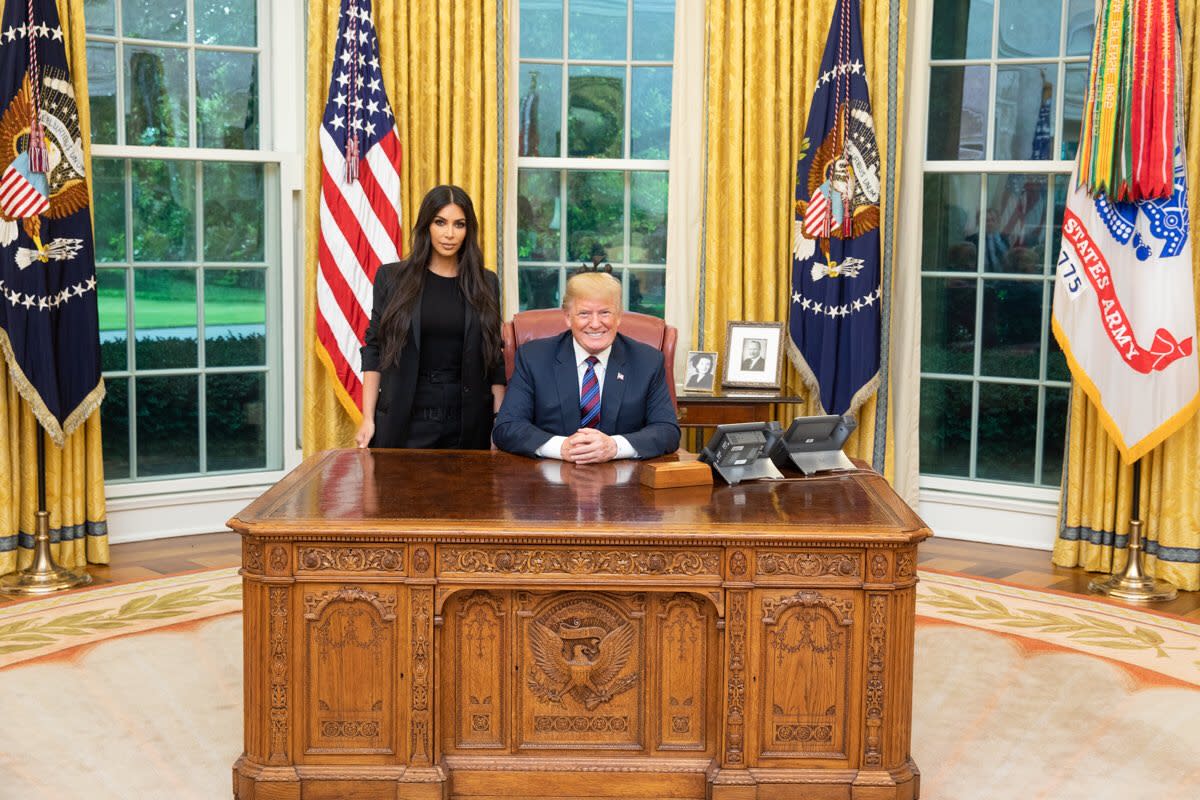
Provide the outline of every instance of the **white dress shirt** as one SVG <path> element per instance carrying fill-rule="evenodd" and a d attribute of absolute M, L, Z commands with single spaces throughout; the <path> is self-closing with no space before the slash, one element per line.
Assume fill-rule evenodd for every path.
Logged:
<path fill-rule="evenodd" d="M 562 445 L 568 437 L 557 435 L 552 437 L 536 451 L 537 455 L 544 458 L 562 459 Z M 599 361 L 594 367 L 600 393 L 601 409 L 603 414 L 603 390 L 607 363 L 610 357 L 612 345 L 595 355 Z M 586 351 L 572 336 L 572 343 L 576 358 L 578 386 L 581 390 L 589 356 L 594 355 Z M 623 435 L 611 436 L 617 448 L 615 459 L 637 458 L 637 452 Z"/>

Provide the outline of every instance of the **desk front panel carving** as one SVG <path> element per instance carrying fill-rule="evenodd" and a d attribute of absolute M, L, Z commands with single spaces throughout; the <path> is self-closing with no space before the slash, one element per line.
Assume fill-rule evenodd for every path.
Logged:
<path fill-rule="evenodd" d="M 245 753 L 233 770 L 236 797 L 305 800 L 352 797 L 368 800 L 513 800 L 517 798 L 691 798 L 695 800 L 774 800 L 811 795 L 849 800 L 912 800 L 920 790 L 909 754 L 916 543 L 927 534 L 877 478 L 851 478 L 854 488 L 831 483 L 831 490 L 871 503 L 859 528 L 850 514 L 806 526 L 803 520 L 824 502 L 823 483 L 811 482 L 736 492 L 718 486 L 701 512 L 712 517 L 676 530 L 662 521 L 674 512 L 663 496 L 637 486 L 618 487 L 610 498 L 625 516 L 645 508 L 645 524 L 581 522 L 574 508 L 553 524 L 503 508 L 487 523 L 373 518 L 327 525 L 315 517 L 289 518 L 310 503 L 297 496 L 305 474 L 330 473 L 322 459 L 363 456 L 318 455 L 230 524 L 243 533 L 246 688 Z M 492 468 L 520 477 L 531 463 L 499 454 L 455 455 L 460 469 L 487 458 Z M 264 506 L 292 509 L 281 519 L 254 513 Z M 377 471 L 393 462 L 375 455 Z M 343 508 L 348 489 L 335 493 Z M 755 512 L 766 521 L 746 525 Z"/>

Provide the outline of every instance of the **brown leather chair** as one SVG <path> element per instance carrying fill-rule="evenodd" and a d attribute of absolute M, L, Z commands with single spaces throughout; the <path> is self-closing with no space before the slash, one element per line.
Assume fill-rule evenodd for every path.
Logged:
<path fill-rule="evenodd" d="M 530 310 L 516 313 L 511 321 L 502 324 L 502 334 L 506 374 L 510 379 L 515 366 L 516 348 L 528 341 L 557 335 L 567 329 L 564 313 L 560 308 Z M 664 355 L 666 378 L 673 405 L 676 405 L 676 389 L 673 369 L 678 330 L 657 317 L 635 312 L 623 312 L 618 329 L 621 334 L 662 351 Z"/>

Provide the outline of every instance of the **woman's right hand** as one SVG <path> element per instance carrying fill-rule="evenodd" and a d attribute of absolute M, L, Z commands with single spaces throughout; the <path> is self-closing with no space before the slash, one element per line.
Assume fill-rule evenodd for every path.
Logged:
<path fill-rule="evenodd" d="M 355 443 L 358 448 L 367 448 L 375 432 L 375 423 L 373 417 L 365 417 L 359 428 L 355 436 Z"/>

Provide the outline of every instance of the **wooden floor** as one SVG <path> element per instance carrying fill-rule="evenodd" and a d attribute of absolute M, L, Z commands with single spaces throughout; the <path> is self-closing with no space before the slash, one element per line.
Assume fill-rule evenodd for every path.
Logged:
<path fill-rule="evenodd" d="M 1096 575 L 1077 568 L 1061 568 L 1050 563 L 1050 552 L 940 538 L 934 538 L 920 544 L 919 563 L 922 567 L 972 576 L 995 579 L 1036 589 L 1047 589 L 1087 596 L 1087 583 Z M 238 566 L 240 562 L 239 536 L 231 532 L 225 532 L 117 545 L 111 546 L 111 565 L 93 565 L 88 568 L 97 584 L 147 579 L 184 572 L 213 568 Z M 1144 608 L 1172 613 L 1200 621 L 1200 592 L 1181 592 L 1177 599 L 1168 603 L 1149 604 Z M 11 601 L 0 595 L 0 606 Z"/>

